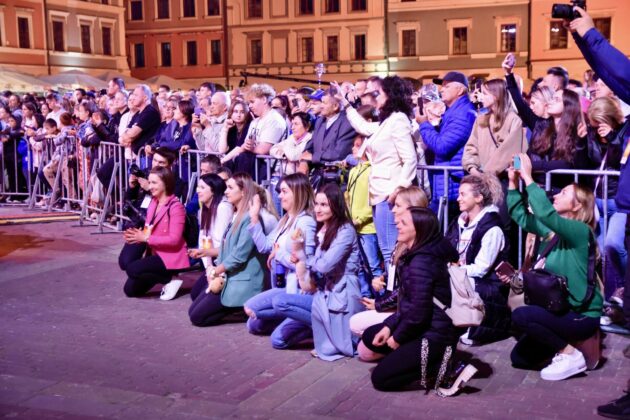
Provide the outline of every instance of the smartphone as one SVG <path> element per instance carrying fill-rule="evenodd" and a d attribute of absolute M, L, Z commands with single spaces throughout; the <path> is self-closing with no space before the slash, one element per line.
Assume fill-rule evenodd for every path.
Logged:
<path fill-rule="evenodd" d="M 516 270 L 512 267 L 510 263 L 506 261 L 503 261 L 496 267 L 495 272 L 499 275 L 510 277 L 512 277 L 516 272 Z"/>
<path fill-rule="evenodd" d="M 292 98 L 292 106 L 294 107 L 298 107 L 298 100 L 294 98 L 293 100 Z"/>
<path fill-rule="evenodd" d="M 424 115 L 424 104 L 423 100 L 421 96 L 420 95 L 417 99 L 417 103 L 419 112 L 420 115 Z"/>
<path fill-rule="evenodd" d="M 514 170 L 521 170 L 521 161 L 519 156 L 514 156 L 513 162 L 513 166 Z"/>

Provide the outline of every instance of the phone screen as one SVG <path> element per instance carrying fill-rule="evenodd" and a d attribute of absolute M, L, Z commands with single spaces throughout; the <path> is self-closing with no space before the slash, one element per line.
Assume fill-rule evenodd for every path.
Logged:
<path fill-rule="evenodd" d="M 419 113 L 420 115 L 424 115 L 424 104 L 423 100 L 421 96 L 419 96 L 417 100 L 418 110 L 419 108 Z"/>

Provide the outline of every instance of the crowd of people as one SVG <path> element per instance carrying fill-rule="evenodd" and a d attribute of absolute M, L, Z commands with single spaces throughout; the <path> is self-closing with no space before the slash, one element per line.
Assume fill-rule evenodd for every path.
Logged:
<path fill-rule="evenodd" d="M 314 357 L 330 361 L 347 356 L 378 363 L 371 376 L 375 389 L 398 390 L 417 382 L 444 395 L 453 395 L 477 370 L 458 359 L 457 344 L 481 345 L 515 336 L 518 341 L 511 354 L 514 367 L 540 370 L 543 380 L 564 380 L 597 365 L 601 328 L 628 334 L 630 315 L 627 258 L 630 194 L 628 162 L 630 130 L 630 62 L 598 33 L 588 15 L 580 9 L 582 16 L 569 22 L 575 40 L 591 67 L 581 82 L 570 78 L 564 67 L 552 67 L 524 93 L 522 79 L 513 73 L 516 57 L 509 53 L 503 63 L 505 79 L 473 80 L 454 70 L 428 84 L 395 76 L 331 84 L 327 89 L 291 88 L 279 93 L 266 83 L 226 92 L 207 82 L 195 90 L 175 93 L 163 85 L 155 95 L 143 84 L 128 93 L 121 79 L 112 79 L 106 92 L 88 92 L 78 88 L 70 98 L 51 92 L 44 99 L 7 93 L 0 108 L 1 137 L 8 192 L 26 192 L 29 180 L 47 181 L 51 189 L 59 170 L 67 198 L 77 196 L 72 178 L 94 173 L 93 186 L 103 198 L 112 177 L 114 159 L 97 164 L 100 142 L 122 144 L 130 171 L 124 197 L 127 218 L 119 264 L 128 277 L 123 290 L 128 297 L 140 297 L 161 283 L 163 300 L 175 298 L 182 284 L 177 274 L 196 269 L 203 271 L 191 291 L 190 322 L 196 326 L 212 326 L 243 313 L 249 333 L 270 336 L 273 349 L 287 349 L 312 340 Z M 452 268 L 458 267 L 483 303 L 484 317 L 478 325 L 456 325 L 445 308 L 455 304 Z M 562 310 L 535 303 L 530 277 L 541 274 L 562 276 L 568 290 Z M 553 169 L 621 171 L 621 177 L 579 177 L 547 174 Z M 519 227 L 528 233 L 524 266 L 518 271 Z M 629 410 L 628 395 L 600 410 Z M 427 164 L 463 168 L 452 172 L 425 170 Z M 199 161 L 190 156 L 195 149 L 204 155 Z M 43 157 L 48 146 L 53 148 L 48 159 Z"/>

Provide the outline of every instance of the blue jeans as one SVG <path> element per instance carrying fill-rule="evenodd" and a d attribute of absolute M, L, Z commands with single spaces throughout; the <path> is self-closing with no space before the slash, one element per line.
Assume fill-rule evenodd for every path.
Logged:
<path fill-rule="evenodd" d="M 284 288 L 272 288 L 256 295 L 245 302 L 244 307 L 251 309 L 256 315 L 255 319 L 250 318 L 247 322 L 248 331 L 252 334 L 259 335 L 266 335 L 271 334 L 274 329 L 285 319 L 285 315 L 278 313 L 273 307 L 273 299 L 277 296 L 282 295 L 286 293 Z"/>
<path fill-rule="evenodd" d="M 377 235 L 375 234 L 360 234 L 361 245 L 365 253 L 365 255 L 368 261 L 366 262 L 370 269 L 373 276 L 376 277 L 383 275 L 382 260 L 379 249 Z M 363 270 L 360 270 L 358 274 L 361 295 L 365 297 L 371 297 L 371 285 L 368 283 L 367 278 Z"/>
<path fill-rule="evenodd" d="M 313 300 L 313 295 L 291 294 L 279 294 L 272 299 L 273 307 L 278 313 L 283 315 L 287 318 L 281 322 L 271 335 L 271 341 L 273 348 L 280 349 L 285 349 L 291 347 L 312 336 L 311 321 L 311 308 Z"/>
<path fill-rule="evenodd" d="M 373 219 L 375 224 L 378 243 L 386 267 L 389 263 L 397 240 L 398 231 L 397 230 L 392 211 L 392 205 L 385 201 L 384 201 L 373 206 Z"/>
<path fill-rule="evenodd" d="M 626 213 L 616 212 L 609 219 L 605 242 L 604 251 L 606 259 L 605 272 L 605 296 L 607 300 L 616 289 L 624 286 L 624 280 L 626 273 L 626 268 L 628 260 L 628 256 L 624 241 L 624 233 L 627 217 Z"/>

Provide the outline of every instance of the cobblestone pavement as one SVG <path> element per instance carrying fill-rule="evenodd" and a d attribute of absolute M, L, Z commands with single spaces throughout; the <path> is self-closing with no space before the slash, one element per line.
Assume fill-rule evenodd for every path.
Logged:
<path fill-rule="evenodd" d="M 388 393 L 374 391 L 369 381 L 371 365 L 348 359 L 330 363 L 311 358 L 308 348 L 286 351 L 272 350 L 268 338 L 248 335 L 241 321 L 212 328 L 193 328 L 186 315 L 190 300 L 187 294 L 167 303 L 156 298 L 128 299 L 121 292 L 124 279 L 115 262 L 123 239 L 119 234 L 93 235 L 94 228 L 72 227 L 72 223 L 39 224 L 0 227 L 0 415 L 8 418 L 63 419 L 119 418 L 124 419 L 288 418 L 473 418 L 478 419 L 501 418 L 580 419 L 595 418 L 595 407 L 621 395 L 630 374 L 630 361 L 621 354 L 630 339 L 612 335 L 605 337 L 605 365 L 597 370 L 564 382 L 542 382 L 538 373 L 512 369 L 508 361 L 513 339 L 482 347 L 465 349 L 481 370 L 461 396 L 446 399 L 419 391 Z"/>

